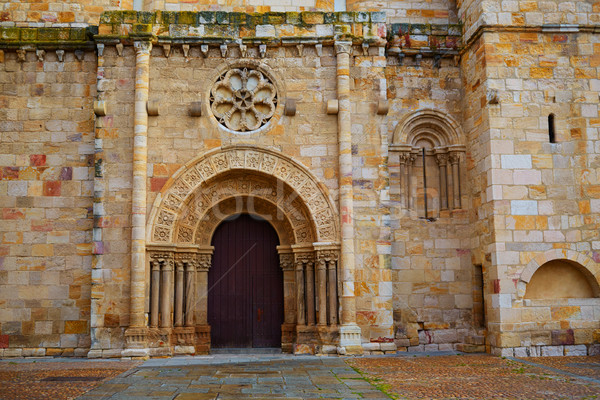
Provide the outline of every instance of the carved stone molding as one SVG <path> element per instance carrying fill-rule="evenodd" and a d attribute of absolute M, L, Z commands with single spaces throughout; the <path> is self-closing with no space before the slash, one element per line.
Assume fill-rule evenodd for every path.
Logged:
<path fill-rule="evenodd" d="M 199 234 L 206 234 L 207 229 L 203 222 L 216 222 L 225 218 L 229 212 L 242 212 L 238 202 L 252 200 L 258 211 L 270 215 L 283 213 L 287 222 L 282 222 L 282 230 L 292 230 L 293 243 L 338 242 L 338 224 L 337 211 L 319 183 L 304 167 L 279 153 L 269 150 L 247 146 L 234 146 L 217 150 L 191 161 L 172 178 L 172 184 L 164 188 L 155 203 L 149 219 L 149 242 L 158 244 L 181 243 L 194 243 L 206 245 L 210 242 L 198 240 L 198 228 L 203 227 Z M 232 200 L 228 210 L 221 210 L 216 206 Z"/>
<path fill-rule="evenodd" d="M 260 70 L 245 67 L 231 69 L 220 76 L 211 88 L 210 107 L 213 114 L 221 125 L 231 130 L 239 132 L 254 131 L 268 123 L 275 113 L 278 99 L 278 95 L 275 85 L 270 81 L 269 77 Z"/>

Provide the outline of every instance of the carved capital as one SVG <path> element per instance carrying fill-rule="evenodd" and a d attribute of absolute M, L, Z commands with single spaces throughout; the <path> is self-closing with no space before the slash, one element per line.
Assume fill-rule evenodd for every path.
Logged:
<path fill-rule="evenodd" d="M 449 155 L 446 153 L 440 153 L 435 155 L 436 159 L 437 162 L 439 166 L 446 166 L 449 158 Z"/>
<path fill-rule="evenodd" d="M 452 153 L 450 153 L 449 158 L 450 163 L 453 165 L 458 163 L 459 161 L 460 163 L 460 157 L 461 159 L 460 153 L 456 152 Z"/>
<path fill-rule="evenodd" d="M 136 54 L 149 54 L 152 49 L 152 43 L 149 41 L 135 41 L 134 44 L 134 48 L 136 52 Z"/>
<path fill-rule="evenodd" d="M 352 42 L 350 41 L 336 41 L 335 44 L 335 49 L 336 55 L 338 54 L 345 53 L 351 55 L 352 47 Z"/>
<path fill-rule="evenodd" d="M 196 260 L 198 269 L 200 270 L 207 271 L 209 270 L 212 264 L 212 255 L 208 254 L 201 254 L 197 256 Z"/>
<path fill-rule="evenodd" d="M 280 265 L 282 269 L 282 270 L 286 271 L 287 270 L 292 270 L 294 266 L 293 254 L 280 254 Z"/>

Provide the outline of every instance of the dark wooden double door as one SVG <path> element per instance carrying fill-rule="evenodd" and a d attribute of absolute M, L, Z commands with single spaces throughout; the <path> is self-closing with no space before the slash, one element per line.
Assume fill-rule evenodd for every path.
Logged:
<path fill-rule="evenodd" d="M 260 348 L 281 346 L 281 325 L 283 321 L 283 274 L 279 264 L 277 249 L 279 242 L 277 234 L 268 222 L 257 217 L 245 214 L 241 214 L 224 221 L 215 231 L 212 242 L 214 249 L 213 262 L 208 275 L 208 321 L 211 327 L 211 348 L 240 348 L 249 347 Z"/>

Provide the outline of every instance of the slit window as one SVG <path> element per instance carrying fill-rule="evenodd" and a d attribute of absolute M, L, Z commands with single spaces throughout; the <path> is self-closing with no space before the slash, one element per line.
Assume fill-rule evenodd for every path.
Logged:
<path fill-rule="evenodd" d="M 555 128 L 555 115 L 551 113 L 548 117 L 548 126 L 549 142 L 552 143 L 556 143 Z"/>

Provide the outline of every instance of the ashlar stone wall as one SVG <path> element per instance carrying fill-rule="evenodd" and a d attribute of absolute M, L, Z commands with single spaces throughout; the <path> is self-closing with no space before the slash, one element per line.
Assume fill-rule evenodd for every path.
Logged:
<path fill-rule="evenodd" d="M 0 223 L 0 355 L 8 356 L 73 355 L 85 356 L 89 347 L 90 290 L 92 259 L 92 214 L 94 141 L 92 101 L 95 95 L 96 59 L 94 52 L 80 53 L 78 58 L 72 50 L 59 54 L 49 50 L 44 53 L 7 51 L 0 51 Z"/>

